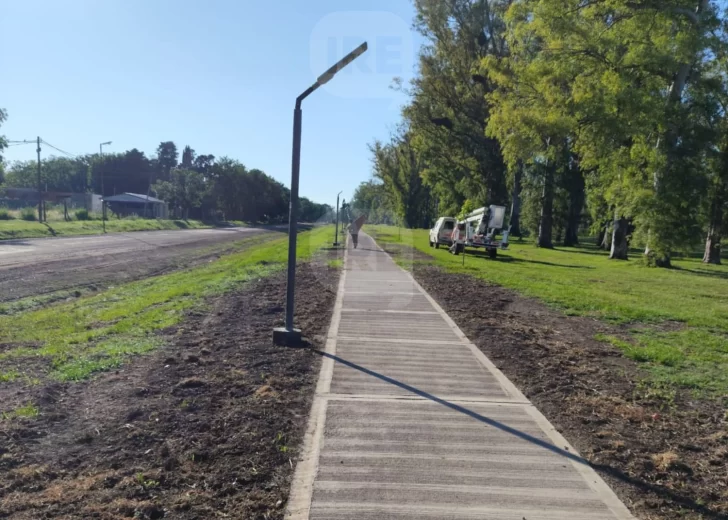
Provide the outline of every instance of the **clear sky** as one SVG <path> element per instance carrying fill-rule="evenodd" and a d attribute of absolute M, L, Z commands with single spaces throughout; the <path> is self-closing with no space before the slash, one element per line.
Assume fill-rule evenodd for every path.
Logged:
<path fill-rule="evenodd" d="M 197 152 L 237 158 L 249 168 L 259 168 L 289 186 L 290 182 L 292 119 L 295 98 L 328 67 L 366 38 L 371 49 L 304 102 L 301 177 L 301 195 L 334 205 L 338 190 L 348 199 L 357 185 L 370 177 L 371 167 L 367 145 L 375 138 L 385 139 L 398 121 L 403 95 L 388 88 L 394 77 L 412 78 L 417 48 L 422 41 L 411 30 L 413 8 L 409 0 L 0 0 L 0 104 L 10 115 L 0 132 L 13 140 L 40 138 L 72 154 L 97 153 L 99 141 L 114 141 L 105 151 L 121 152 L 135 147 L 152 156 L 160 141 L 174 140 L 180 150 L 189 143 Z M 6 160 L 34 159 L 34 146 L 14 146 L 5 151 Z"/>

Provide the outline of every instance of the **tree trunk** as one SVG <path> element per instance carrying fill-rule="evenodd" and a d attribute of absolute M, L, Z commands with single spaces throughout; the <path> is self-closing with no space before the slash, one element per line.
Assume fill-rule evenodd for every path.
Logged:
<path fill-rule="evenodd" d="M 538 239 L 537 246 L 545 248 L 553 248 L 552 236 L 553 220 L 554 179 L 554 170 L 553 166 L 549 164 L 546 169 L 542 199 L 542 204 Z"/>
<path fill-rule="evenodd" d="M 574 246 L 579 244 L 578 233 L 585 196 L 585 187 L 583 175 L 579 171 L 570 187 L 568 216 L 564 241 L 564 246 Z"/>
<path fill-rule="evenodd" d="M 510 228 L 510 235 L 513 236 L 521 237 L 522 233 L 520 227 L 521 198 L 522 180 L 522 168 L 519 166 L 514 175 L 514 184 L 512 192 L 512 204 L 509 222 Z"/>
<path fill-rule="evenodd" d="M 605 251 L 611 251 L 612 233 L 611 229 L 612 221 L 607 221 L 600 232 L 600 237 L 597 242 L 597 247 Z"/>
<path fill-rule="evenodd" d="M 721 264 L 721 244 L 722 234 L 723 212 L 724 197 L 720 193 L 716 193 L 711 202 L 711 215 L 710 226 L 706 242 L 705 251 L 703 259 L 703 263 L 717 264 Z"/>
<path fill-rule="evenodd" d="M 609 258 L 611 259 L 628 260 L 628 243 L 627 239 L 628 221 L 626 218 L 615 215 L 615 219 L 613 224 L 612 241 L 610 254 Z"/>

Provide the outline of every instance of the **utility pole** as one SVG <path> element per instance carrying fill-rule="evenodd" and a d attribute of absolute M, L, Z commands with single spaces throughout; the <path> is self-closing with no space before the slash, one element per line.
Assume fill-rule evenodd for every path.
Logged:
<path fill-rule="evenodd" d="M 38 135 L 37 140 L 37 178 L 38 200 L 38 221 L 41 222 L 43 221 L 43 201 L 41 181 L 41 155 L 40 157 L 41 149 L 40 145 L 41 139 Z"/>

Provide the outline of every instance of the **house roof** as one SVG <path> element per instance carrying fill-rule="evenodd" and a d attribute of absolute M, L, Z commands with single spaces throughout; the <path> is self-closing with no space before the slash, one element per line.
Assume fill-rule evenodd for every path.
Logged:
<path fill-rule="evenodd" d="M 109 197 L 105 197 L 103 200 L 107 202 L 114 202 L 137 203 L 163 203 L 165 202 L 154 197 L 145 195 L 126 192 L 122 194 Z"/>

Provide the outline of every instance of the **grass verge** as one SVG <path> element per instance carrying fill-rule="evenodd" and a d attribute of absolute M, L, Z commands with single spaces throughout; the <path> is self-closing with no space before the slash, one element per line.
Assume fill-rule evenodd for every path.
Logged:
<path fill-rule="evenodd" d="M 434 264 L 450 272 L 467 274 L 517 291 L 525 296 L 537 298 L 569 315 L 587 316 L 622 325 L 626 331 L 624 335 L 599 338 L 617 346 L 630 358 L 641 363 L 649 372 L 650 378 L 655 384 L 687 388 L 713 395 L 728 396 L 728 266 L 705 265 L 696 259 L 677 259 L 673 270 L 646 268 L 637 261 L 610 261 L 604 253 L 586 247 L 541 249 L 528 242 L 512 242 L 508 251 L 499 251 L 496 261 L 479 256 L 452 256 L 444 248 L 437 250 L 428 247 L 428 230 L 408 230 L 385 226 L 367 226 L 367 230 L 382 244 L 397 244 L 410 247 L 432 258 L 414 255 L 401 263 L 421 262 Z"/>
<path fill-rule="evenodd" d="M 160 346 L 163 340 L 157 332 L 180 322 L 189 310 L 202 306 L 206 298 L 231 291 L 247 281 L 265 276 L 285 267 L 287 256 L 287 238 L 283 237 L 253 245 L 242 251 L 225 256 L 204 266 L 133 282 L 93 295 L 41 309 L 0 316 L 0 380 L 13 380 L 23 374 L 25 367 L 31 366 L 61 381 L 74 381 L 84 379 L 96 372 L 120 366 L 128 356 L 148 352 Z M 300 234 L 298 241 L 298 259 L 308 259 L 329 241 L 331 232 L 330 225 Z M 241 243 L 259 243 L 261 238 L 251 238 Z"/>
<path fill-rule="evenodd" d="M 36 238 L 59 236 L 91 235 L 103 233 L 103 224 L 101 220 L 73 221 L 67 222 L 63 221 L 42 223 L 19 220 L 0 220 L 0 240 L 9 239 Z M 121 232 L 209 228 L 211 226 L 195 220 L 130 219 L 129 219 L 112 219 L 107 221 L 106 226 L 107 232 Z"/>

